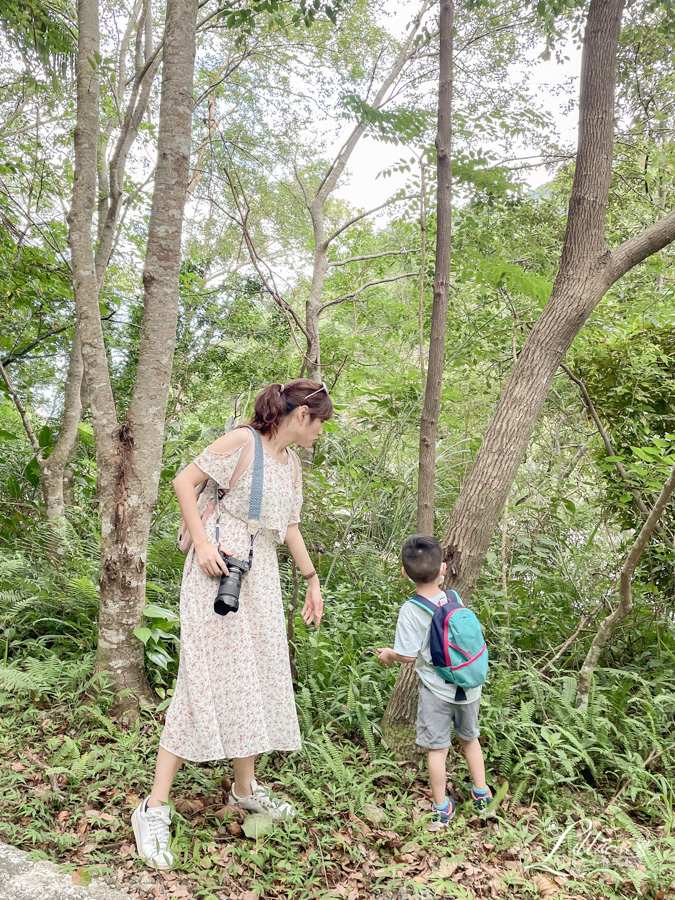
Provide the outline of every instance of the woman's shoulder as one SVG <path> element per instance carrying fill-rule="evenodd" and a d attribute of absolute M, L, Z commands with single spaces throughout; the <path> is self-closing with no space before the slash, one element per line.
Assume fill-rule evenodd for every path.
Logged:
<path fill-rule="evenodd" d="M 219 455 L 230 455 L 245 444 L 251 435 L 249 430 L 245 428 L 237 428 L 220 437 L 206 448 L 207 451 Z"/>
<path fill-rule="evenodd" d="M 302 473 L 302 466 L 300 458 L 297 452 L 289 447 L 287 447 L 288 458 L 294 482 L 300 478 Z"/>

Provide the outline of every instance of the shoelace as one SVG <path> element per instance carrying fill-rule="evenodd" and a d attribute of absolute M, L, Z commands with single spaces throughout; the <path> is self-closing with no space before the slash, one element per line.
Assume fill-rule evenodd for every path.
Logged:
<path fill-rule="evenodd" d="M 282 804 L 278 798 L 273 797 L 269 788 L 264 786 L 258 785 L 253 793 L 254 798 L 268 807 L 268 808 L 279 809 Z"/>
<path fill-rule="evenodd" d="M 154 814 L 152 808 L 147 808 L 148 818 L 148 824 L 152 838 L 156 845 L 158 850 L 162 851 L 167 850 L 170 836 L 170 830 L 169 825 L 162 813 Z"/>

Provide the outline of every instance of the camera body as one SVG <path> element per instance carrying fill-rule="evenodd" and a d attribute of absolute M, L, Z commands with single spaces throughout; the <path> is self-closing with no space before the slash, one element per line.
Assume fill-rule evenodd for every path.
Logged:
<path fill-rule="evenodd" d="M 250 569 L 249 562 L 229 556 L 220 549 L 219 554 L 228 568 L 228 575 L 223 574 L 220 579 L 218 590 L 214 603 L 214 612 L 219 615 L 224 616 L 231 612 L 236 612 L 239 607 L 239 600 L 242 578 Z"/>

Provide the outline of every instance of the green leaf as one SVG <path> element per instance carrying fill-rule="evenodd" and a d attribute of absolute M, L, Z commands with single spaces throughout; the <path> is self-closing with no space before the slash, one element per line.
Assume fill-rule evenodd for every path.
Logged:
<path fill-rule="evenodd" d="M 274 829 L 274 821 L 269 815 L 260 813 L 247 816 L 242 825 L 242 829 L 247 837 L 256 839 L 269 833 Z"/>
<path fill-rule="evenodd" d="M 72 882 L 76 885 L 85 887 L 90 885 L 92 880 L 91 874 L 84 868 L 80 867 L 72 874 Z"/>
<path fill-rule="evenodd" d="M 179 615 L 168 609 L 153 605 L 148 605 L 143 610 L 143 615 L 151 619 L 164 619 L 168 621 L 179 621 Z"/>
<path fill-rule="evenodd" d="M 148 641 L 152 636 L 152 631 L 148 628 L 143 626 L 134 628 L 134 635 L 146 645 Z"/>
<path fill-rule="evenodd" d="M 83 442 L 84 443 L 90 446 L 94 446 L 94 437 L 92 424 L 81 422 L 78 426 L 77 430 L 78 434 Z"/>
<path fill-rule="evenodd" d="M 38 437 L 39 445 L 41 449 L 46 449 L 52 447 L 54 443 L 54 438 L 52 430 L 46 425 L 41 428 Z"/>
<path fill-rule="evenodd" d="M 0 439 L 7 440 L 19 440 L 18 436 L 14 434 L 3 429 L 0 429 Z"/>

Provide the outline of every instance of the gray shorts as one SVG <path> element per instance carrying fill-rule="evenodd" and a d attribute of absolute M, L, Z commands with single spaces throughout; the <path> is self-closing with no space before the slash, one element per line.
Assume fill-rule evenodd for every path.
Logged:
<path fill-rule="evenodd" d="M 424 683 L 420 681 L 417 720 L 417 744 L 428 749 L 444 749 L 450 746 L 453 726 L 458 737 L 465 741 L 471 741 L 479 737 L 478 716 L 481 699 L 466 703 L 455 703 L 441 699 L 434 694 Z"/>

